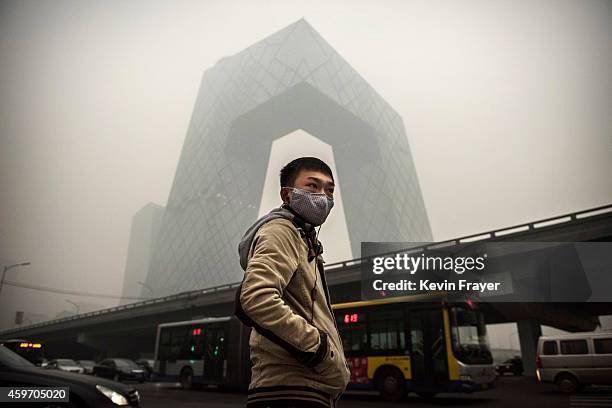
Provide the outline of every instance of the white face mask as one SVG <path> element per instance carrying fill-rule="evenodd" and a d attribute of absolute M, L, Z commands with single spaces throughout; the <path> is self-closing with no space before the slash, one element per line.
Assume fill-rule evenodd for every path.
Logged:
<path fill-rule="evenodd" d="M 297 188 L 289 187 L 293 192 L 289 204 L 291 208 L 308 222 L 315 226 L 318 226 L 324 223 L 334 204 L 333 198 L 330 197 L 323 193 L 313 193 Z"/>

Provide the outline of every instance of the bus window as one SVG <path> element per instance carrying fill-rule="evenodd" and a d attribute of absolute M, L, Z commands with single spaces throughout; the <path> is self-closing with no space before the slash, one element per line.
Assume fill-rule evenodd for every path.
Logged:
<path fill-rule="evenodd" d="M 202 355 L 204 346 L 203 347 L 205 333 L 201 327 L 190 327 L 188 333 L 188 342 L 187 346 L 190 358 L 195 358 Z"/>
<path fill-rule="evenodd" d="M 225 328 L 207 328 L 205 347 L 203 355 L 204 365 L 204 378 L 221 380 L 224 375 L 224 366 L 223 361 L 225 358 L 225 349 L 224 345 L 225 341 Z"/>
<path fill-rule="evenodd" d="M 406 346 L 404 327 L 404 317 L 402 310 L 379 310 L 377 311 L 371 311 L 369 315 L 370 348 L 373 352 L 377 351 L 392 351 L 396 352 L 405 350 Z"/>
<path fill-rule="evenodd" d="M 435 380 L 440 382 L 446 380 L 448 376 L 445 342 L 442 313 L 440 310 L 428 311 L 428 322 L 430 330 L 430 346 L 431 360 L 433 364 L 433 373 Z"/>
<path fill-rule="evenodd" d="M 187 351 L 187 347 L 188 341 L 187 337 L 188 333 L 188 328 L 181 327 L 179 328 L 174 328 L 171 333 L 170 350 L 170 354 L 173 360 L 178 359 L 184 359 L 189 358 Z"/>
<path fill-rule="evenodd" d="M 453 307 L 451 310 L 452 339 L 453 351 L 456 358 L 466 364 L 492 364 L 492 356 L 489 349 L 484 316 L 481 312 L 461 307 Z"/>
<path fill-rule="evenodd" d="M 442 309 L 422 309 L 409 311 L 410 321 L 410 334 L 411 346 L 410 351 L 412 362 L 412 368 L 413 380 L 423 384 L 438 384 L 448 381 L 447 356 L 447 351 L 445 345 L 445 339 Z"/>
<path fill-rule="evenodd" d="M 424 337 L 423 326 L 422 327 L 421 315 L 418 313 L 410 313 L 410 338 L 411 344 L 410 349 L 413 375 L 413 379 L 418 381 L 423 380 L 425 373 Z"/>
<path fill-rule="evenodd" d="M 214 349 L 213 350 L 213 355 L 214 355 L 221 359 L 226 357 L 225 356 L 225 330 L 220 329 L 217 334 L 217 337 Z"/>
<path fill-rule="evenodd" d="M 336 313 L 336 317 L 340 333 L 342 338 L 344 351 L 348 355 L 355 354 L 353 353 L 367 350 L 367 336 L 365 314 L 363 313 L 341 311 Z"/>
<path fill-rule="evenodd" d="M 157 357 L 161 360 L 164 360 L 168 358 L 170 354 L 170 333 L 169 329 L 162 329 L 161 333 L 160 334 L 159 352 L 159 357 Z"/>
<path fill-rule="evenodd" d="M 223 328 L 209 327 L 202 331 L 195 337 L 199 340 L 195 342 L 198 355 L 200 355 L 204 358 L 225 358 L 225 352 L 224 348 L 225 342 L 225 334 L 226 330 Z"/>

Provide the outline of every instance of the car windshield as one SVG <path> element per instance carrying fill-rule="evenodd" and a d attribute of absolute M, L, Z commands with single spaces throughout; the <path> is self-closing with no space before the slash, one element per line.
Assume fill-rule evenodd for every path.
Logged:
<path fill-rule="evenodd" d="M 0 346 L 0 365 L 8 367 L 34 367 L 36 366 L 16 353 L 3 346 Z"/>
<path fill-rule="evenodd" d="M 60 359 L 56 360 L 59 365 L 66 366 L 75 366 L 77 365 L 75 361 L 70 359 Z"/>
<path fill-rule="evenodd" d="M 140 367 L 132 361 L 130 360 L 122 359 L 118 359 L 116 360 L 115 360 L 118 367 L 135 369 L 139 369 Z"/>
<path fill-rule="evenodd" d="M 492 364 L 492 356 L 489 349 L 484 316 L 481 312 L 463 307 L 453 307 L 451 311 L 452 333 L 453 351 L 457 359 L 466 364 Z"/>

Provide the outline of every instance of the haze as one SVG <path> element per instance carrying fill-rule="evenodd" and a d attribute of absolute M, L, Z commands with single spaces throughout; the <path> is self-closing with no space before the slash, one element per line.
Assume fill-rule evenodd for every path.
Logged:
<path fill-rule="evenodd" d="M 120 296 L 132 215 L 148 202 L 166 204 L 203 72 L 222 58 L 233 54 L 303 17 L 402 115 L 435 239 L 439 241 L 612 203 L 612 46 L 612 3 L 605 1 L 482 1 L 337 1 L 333 2 L 247 1 L 112 1 L 3 1 L 0 5 L 0 264 L 30 261 L 33 265 L 8 271 L 9 282 Z M 12 327 L 15 310 L 24 310 L 27 323 L 76 312 L 69 300 L 80 305 L 80 312 L 116 305 L 119 300 L 43 292 L 4 285 L 0 294 L 0 328 Z M 333 162 L 333 151 L 301 131 L 274 145 L 261 212 L 278 203 L 275 180 L 285 159 L 313 153 Z M 349 254 L 342 208 L 360 203 L 341 202 L 342 180 L 337 180 L 341 200 L 321 234 L 330 262 L 344 260 Z"/>

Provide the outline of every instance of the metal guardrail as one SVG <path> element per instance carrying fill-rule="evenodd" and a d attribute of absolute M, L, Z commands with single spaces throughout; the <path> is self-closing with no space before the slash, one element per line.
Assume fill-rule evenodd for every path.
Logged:
<path fill-rule="evenodd" d="M 221 285 L 204 289 L 200 289 L 171 295 L 163 297 L 150 299 L 144 301 L 127 304 L 76 315 L 42 322 L 27 326 L 0 331 L 0 335 L 8 334 L 13 332 L 36 328 L 60 323 L 83 319 L 96 316 L 103 315 L 129 309 L 133 309 L 141 307 L 165 302 L 175 300 L 182 298 L 193 298 L 200 295 L 222 291 L 238 287 L 240 282 L 234 283 Z"/>
<path fill-rule="evenodd" d="M 416 247 L 409 249 L 416 251 L 423 249 L 455 245 L 463 243 L 509 236 L 522 232 L 542 229 L 568 222 L 580 220 L 612 212 L 612 203 L 582 211 L 549 218 L 494 230 Z M 195 290 L 123 305 L 58 319 L 42 322 L 27 326 L 0 331 L 0 335 L 4 335 L 19 331 L 41 327 L 108 314 L 123 310 L 133 309 L 155 304 L 186 298 L 191 298 L 206 294 L 237 288 L 241 282 L 237 282 L 208 288 Z M 326 271 L 339 269 L 360 264 L 369 258 L 357 258 L 354 259 L 330 264 L 325 266 Z"/>
<path fill-rule="evenodd" d="M 465 243 L 510 236 L 519 233 L 527 231 L 540 230 L 549 227 L 556 226 L 563 223 L 580 220 L 612 212 L 612 204 L 601 206 L 582 211 L 544 219 L 528 223 L 520 224 L 513 226 L 470 235 L 458 238 L 410 248 L 411 251 L 457 245 L 461 243 Z M 334 263 L 325 266 L 325 271 L 338 269 L 360 264 L 369 258 L 366 257 Z M 388 254 L 396 253 L 398 251 L 393 251 Z"/>

